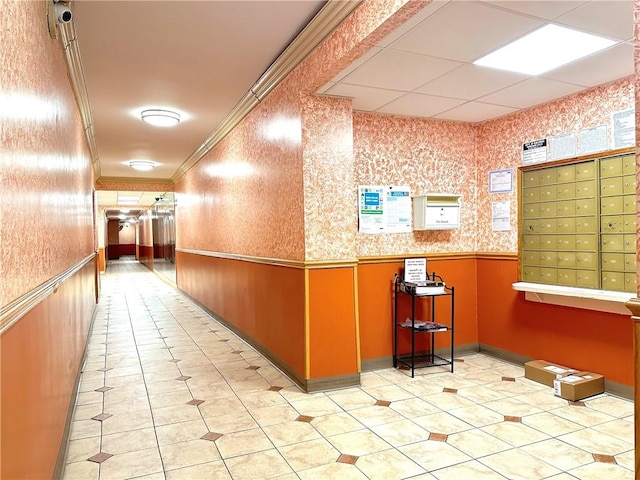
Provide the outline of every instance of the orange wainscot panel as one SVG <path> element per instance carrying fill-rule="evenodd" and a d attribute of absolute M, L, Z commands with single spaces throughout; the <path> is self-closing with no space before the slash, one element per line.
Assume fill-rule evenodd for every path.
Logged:
<path fill-rule="evenodd" d="M 524 300 L 524 293 L 513 290 L 512 285 L 518 278 L 518 260 L 478 259 L 478 281 L 479 343 L 535 359 L 542 359 L 580 369 L 602 374 L 609 380 L 626 385 L 633 385 L 633 325 L 629 315 L 612 314 L 583 309 L 551 305 Z"/>
<path fill-rule="evenodd" d="M 308 353 L 310 365 L 309 378 L 314 379 L 333 377 L 358 373 L 359 369 L 357 353 L 356 323 L 357 319 L 355 302 L 354 267 L 339 267 L 336 268 L 309 269 L 308 295 L 309 299 L 309 349 Z"/>

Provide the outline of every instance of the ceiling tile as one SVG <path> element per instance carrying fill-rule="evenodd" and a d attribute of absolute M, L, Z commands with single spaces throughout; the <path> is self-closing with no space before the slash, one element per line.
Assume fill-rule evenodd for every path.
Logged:
<path fill-rule="evenodd" d="M 403 92 L 363 86 L 340 83 L 330 89 L 326 94 L 353 98 L 353 109 L 358 110 L 371 111 L 376 110 L 386 104 L 404 94 Z"/>
<path fill-rule="evenodd" d="M 592 87 L 632 75 L 634 74 L 633 57 L 633 46 L 629 44 L 620 44 L 602 52 L 592 55 L 579 62 L 575 62 L 551 71 L 543 76 L 546 78 Z"/>
<path fill-rule="evenodd" d="M 572 10 L 587 2 L 574 0 L 566 1 L 549 0 L 529 1 L 505 1 L 500 0 L 496 1 L 489 1 L 487 2 L 500 8 L 507 9 L 549 20 L 551 20 Z"/>
<path fill-rule="evenodd" d="M 392 44 L 396 40 L 404 35 L 428 17 L 434 14 L 438 10 L 447 4 L 451 0 L 434 0 L 421 10 L 402 25 L 398 27 L 392 32 L 376 44 L 379 46 L 385 47 Z"/>
<path fill-rule="evenodd" d="M 628 40 L 633 38 L 633 1 L 629 0 L 623 1 L 592 1 L 581 6 L 556 19 L 557 22 L 598 34 L 622 40 Z"/>
<path fill-rule="evenodd" d="M 429 117 L 464 103 L 464 100 L 450 98 L 438 97 L 413 93 L 409 93 L 377 110 L 378 112 L 383 113 L 408 116 Z"/>
<path fill-rule="evenodd" d="M 352 72 L 375 56 L 382 51 L 382 48 L 377 47 L 373 47 L 372 49 L 353 62 L 347 67 L 338 74 L 332 79 L 333 82 L 337 82 L 343 79 L 347 75 Z"/>
<path fill-rule="evenodd" d="M 459 66 L 458 62 L 392 49 L 386 49 L 344 78 L 345 83 L 404 91 L 410 91 L 423 84 Z"/>
<path fill-rule="evenodd" d="M 480 98 L 480 102 L 494 104 L 517 108 L 526 108 L 566 96 L 578 92 L 584 88 L 579 86 L 539 77 L 534 77 L 496 92 Z"/>
<path fill-rule="evenodd" d="M 472 100 L 478 97 L 483 96 L 528 78 L 526 75 L 520 74 L 468 64 L 465 64 L 445 74 L 417 89 L 416 92 L 432 95 Z"/>
<path fill-rule="evenodd" d="M 543 24 L 542 21 L 516 13 L 511 13 L 494 7 L 490 5 L 463 1 L 449 3 L 398 40 L 392 44 L 393 48 L 460 61 L 471 61 L 521 35 L 533 30 Z"/>
<path fill-rule="evenodd" d="M 469 122 L 480 122 L 506 115 L 517 111 L 517 109 L 498 105 L 494 105 L 472 101 L 453 108 L 436 116 L 436 118 L 444 120 L 449 120 Z"/>

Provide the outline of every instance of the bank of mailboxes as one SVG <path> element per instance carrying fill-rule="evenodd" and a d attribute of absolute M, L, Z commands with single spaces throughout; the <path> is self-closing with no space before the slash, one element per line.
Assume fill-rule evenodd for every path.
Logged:
<path fill-rule="evenodd" d="M 452 194 L 427 194 L 413 197 L 413 230 L 449 230 L 459 228 L 460 218 L 460 195 Z"/>
<path fill-rule="evenodd" d="M 534 169 L 522 172 L 521 210 L 522 214 L 521 233 L 522 270 L 521 277 L 523 281 L 631 292 L 635 292 L 636 286 L 636 233 L 635 159 L 633 155 L 628 155 L 589 160 L 572 164 Z"/>

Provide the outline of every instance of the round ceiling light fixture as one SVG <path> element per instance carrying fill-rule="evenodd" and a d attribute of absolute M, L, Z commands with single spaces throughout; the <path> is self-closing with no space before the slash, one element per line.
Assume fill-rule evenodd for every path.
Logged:
<path fill-rule="evenodd" d="M 141 171 L 149 171 L 153 169 L 156 165 L 155 163 L 151 161 L 139 160 L 133 160 L 128 162 L 129 166 L 134 169 Z"/>
<path fill-rule="evenodd" d="M 148 109 L 141 112 L 141 118 L 144 122 L 154 126 L 163 127 L 172 127 L 176 125 L 180 122 L 180 114 L 169 110 L 159 109 Z"/>

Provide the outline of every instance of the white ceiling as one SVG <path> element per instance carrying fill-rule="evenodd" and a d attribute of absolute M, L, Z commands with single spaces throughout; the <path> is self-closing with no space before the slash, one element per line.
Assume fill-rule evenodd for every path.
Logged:
<path fill-rule="evenodd" d="M 347 68 L 321 89 L 320 93 L 353 98 L 354 110 L 471 122 L 481 122 L 573 94 L 585 89 L 628 76 L 633 74 L 633 2 L 604 0 L 586 1 L 483 1 L 435 0 L 403 26 L 381 41 L 365 56 Z M 614 39 L 618 44 L 602 52 L 535 77 L 475 66 L 472 62 L 492 51 L 550 22 Z"/>
<path fill-rule="evenodd" d="M 280 53 L 325 4 L 321 0 L 141 1 L 76 0 L 71 4 L 93 120 L 102 178 L 170 179 L 221 123 Z M 352 97 L 355 110 L 479 123 L 633 74 L 633 1 L 598 0 L 590 1 L 489 1 L 435 0 L 322 88 L 318 93 Z M 621 43 L 605 51 L 535 78 L 471 65 L 473 60 L 550 21 L 613 38 Z M 174 108 L 183 113 L 183 121 L 173 129 L 159 129 L 142 123 L 135 112 L 149 106 Z M 138 172 L 125 165 L 131 159 L 152 160 L 160 165 L 151 172 Z M 99 205 L 112 205 L 112 198 L 99 197 Z M 149 201 L 164 192 L 153 192 L 139 201 Z"/>

